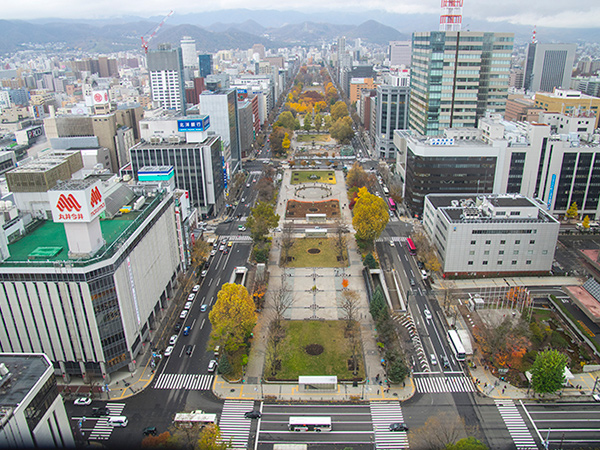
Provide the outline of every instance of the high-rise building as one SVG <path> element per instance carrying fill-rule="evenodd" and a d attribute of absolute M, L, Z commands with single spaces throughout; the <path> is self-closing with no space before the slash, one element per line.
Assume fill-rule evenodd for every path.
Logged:
<path fill-rule="evenodd" d="M 199 76 L 202 78 L 206 78 L 207 76 L 212 74 L 212 54 L 202 54 L 198 56 L 199 70 Z"/>
<path fill-rule="evenodd" d="M 184 77 L 185 81 L 190 81 L 195 77 L 195 73 L 198 69 L 198 61 L 197 57 L 196 44 L 194 39 L 190 37 L 186 36 L 181 39 L 180 43 L 182 52 L 182 56 L 184 71 Z"/>
<path fill-rule="evenodd" d="M 233 175 L 237 170 L 241 168 L 241 160 L 240 137 L 237 94 L 236 89 L 221 89 L 214 91 L 205 91 L 200 95 L 199 108 L 200 114 L 210 116 L 211 128 L 215 133 L 221 137 L 225 148 L 225 162 L 228 168 L 229 175 Z"/>
<path fill-rule="evenodd" d="M 182 54 L 181 48 L 172 49 L 170 44 L 160 44 L 158 49 L 149 51 L 147 55 L 147 63 L 150 76 L 150 85 L 152 98 L 155 103 L 168 110 L 175 110 L 184 113 L 186 109 L 185 105 L 184 74 Z"/>
<path fill-rule="evenodd" d="M 454 127 L 474 127 L 487 111 L 504 114 L 508 89 L 510 64 L 514 37 L 513 33 L 472 32 L 448 31 L 446 32 L 424 32 L 414 33 L 412 44 L 413 54 L 411 66 L 410 127 L 424 135 L 433 136 L 442 134 L 445 128 Z"/>
<path fill-rule="evenodd" d="M 389 50 L 390 66 L 403 66 L 409 67 L 411 63 L 411 41 L 390 41 Z"/>
<path fill-rule="evenodd" d="M 569 89 L 576 50 L 576 44 L 548 44 L 530 43 L 528 46 L 525 64 L 524 85 L 524 89 L 535 92 L 539 91 L 548 92 L 552 92 L 554 88 L 560 88 Z"/>
<path fill-rule="evenodd" d="M 375 143 L 375 147 L 381 159 L 395 158 L 395 149 L 393 141 L 394 131 L 400 129 L 404 130 L 408 128 L 409 95 L 410 89 L 408 86 L 401 86 L 381 85 L 376 87 L 376 128 L 374 131 Z"/>

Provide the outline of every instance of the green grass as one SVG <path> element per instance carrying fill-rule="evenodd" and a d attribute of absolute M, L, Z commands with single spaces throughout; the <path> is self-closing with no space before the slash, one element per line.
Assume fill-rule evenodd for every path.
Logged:
<path fill-rule="evenodd" d="M 293 245 L 288 254 L 293 259 L 287 263 L 287 267 L 346 267 L 348 259 L 347 251 L 344 252 L 344 261 L 338 262 L 337 258 L 338 253 L 334 247 L 334 239 L 322 238 L 304 238 L 300 239 L 295 239 Z M 308 249 L 317 248 L 321 252 L 314 254 L 308 253 Z"/>
<path fill-rule="evenodd" d="M 335 172 L 333 170 L 329 171 L 308 170 L 302 171 L 296 171 L 296 170 L 292 172 L 291 181 L 292 185 L 298 184 L 309 183 L 317 183 L 336 184 Z M 309 178 L 312 175 L 316 175 L 318 178 L 313 179 Z"/>
<path fill-rule="evenodd" d="M 331 138 L 329 134 L 310 134 L 306 135 L 296 135 L 294 139 L 298 142 L 313 142 L 311 141 L 320 142 L 327 142 L 331 141 Z"/>
<path fill-rule="evenodd" d="M 339 380 L 346 380 L 355 378 L 349 370 L 347 362 L 351 355 L 351 351 L 348 339 L 344 337 L 344 330 L 346 325 L 344 321 L 289 321 L 284 324 L 286 328 L 286 336 L 281 348 L 280 356 L 281 362 L 281 370 L 277 373 L 276 378 L 282 380 L 296 380 L 301 375 L 336 375 Z M 306 353 L 304 347 L 310 344 L 321 344 L 325 350 L 319 355 L 312 356 Z M 365 375 L 361 348 L 358 352 L 359 356 L 359 370 L 356 378 L 363 379 Z"/>

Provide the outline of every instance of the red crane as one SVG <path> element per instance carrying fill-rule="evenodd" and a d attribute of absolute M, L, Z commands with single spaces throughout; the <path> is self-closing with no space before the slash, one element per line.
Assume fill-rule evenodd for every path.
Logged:
<path fill-rule="evenodd" d="M 146 54 L 148 53 L 148 45 L 149 43 L 164 24 L 169 17 L 175 12 L 171 10 L 156 27 L 148 37 L 146 40 L 143 35 L 141 38 L 142 42 L 142 46 Z"/>

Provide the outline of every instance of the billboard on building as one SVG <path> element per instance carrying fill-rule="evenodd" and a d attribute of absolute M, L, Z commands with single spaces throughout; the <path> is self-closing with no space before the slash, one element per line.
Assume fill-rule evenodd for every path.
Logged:
<path fill-rule="evenodd" d="M 210 120 L 208 115 L 195 118 L 179 119 L 177 122 L 179 132 L 189 132 L 206 131 L 210 126 Z"/>
<path fill-rule="evenodd" d="M 100 183 L 98 182 L 81 189 L 70 189 L 52 190 L 48 191 L 48 195 L 54 222 L 78 222 L 83 223 L 90 222 L 106 209 L 106 206 L 103 194 L 100 188 Z"/>
<path fill-rule="evenodd" d="M 101 91 L 93 91 L 92 94 L 93 105 L 107 104 L 109 101 L 108 91 L 104 90 L 99 90 Z"/>

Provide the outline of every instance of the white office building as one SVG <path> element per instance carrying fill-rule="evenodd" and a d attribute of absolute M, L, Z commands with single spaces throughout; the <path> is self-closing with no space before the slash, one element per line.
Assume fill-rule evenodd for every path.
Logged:
<path fill-rule="evenodd" d="M 471 276 L 510 276 L 519 274 L 540 275 L 550 273 L 560 226 L 559 222 L 544 210 L 544 206 L 529 198 L 519 195 L 431 194 L 426 196 L 423 218 L 424 229 L 438 251 L 444 276 L 452 277 Z"/>

